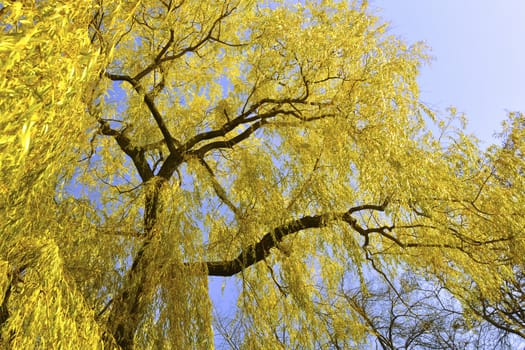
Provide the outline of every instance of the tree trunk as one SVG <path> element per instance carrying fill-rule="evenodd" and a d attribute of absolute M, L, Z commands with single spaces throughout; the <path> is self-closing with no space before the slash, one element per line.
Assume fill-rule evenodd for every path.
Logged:
<path fill-rule="evenodd" d="M 155 254 L 150 253 L 152 245 L 154 245 L 159 229 L 158 217 L 162 208 L 160 201 L 161 192 L 165 181 L 157 177 L 153 177 L 152 179 L 144 184 L 145 196 L 144 225 L 144 240 L 139 250 L 134 258 L 132 265 L 126 276 L 122 287 L 117 296 L 113 299 L 111 311 L 108 320 L 108 327 L 119 346 L 124 350 L 134 349 L 134 335 L 144 314 L 145 309 L 153 291 L 156 283 L 156 279 L 152 278 L 154 273 Z"/>
<path fill-rule="evenodd" d="M 120 349 L 127 350 L 135 349 L 135 335 L 141 324 L 148 309 L 160 290 L 163 307 L 168 307 L 169 328 L 161 341 L 169 341 L 171 348 L 197 348 L 208 349 L 213 347 L 213 337 L 211 323 L 211 303 L 209 297 L 207 281 L 207 271 L 204 264 L 197 268 L 186 266 L 180 259 L 174 251 L 165 251 L 172 249 L 162 241 L 161 236 L 162 229 L 160 219 L 163 208 L 161 197 L 164 181 L 154 178 L 145 188 L 146 193 L 144 214 L 145 238 L 133 261 L 132 265 L 125 278 L 121 289 L 113 300 L 108 321 L 108 328 Z M 161 345 L 154 345 L 161 348 Z"/>

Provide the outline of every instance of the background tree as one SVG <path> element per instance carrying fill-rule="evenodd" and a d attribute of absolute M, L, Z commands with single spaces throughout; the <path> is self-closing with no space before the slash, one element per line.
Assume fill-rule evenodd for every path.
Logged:
<path fill-rule="evenodd" d="M 516 211 L 511 211 L 509 216 L 504 218 L 505 222 L 499 221 L 493 229 L 497 230 L 503 227 L 507 230 L 510 237 L 519 237 L 523 228 L 523 210 L 519 208 L 525 190 L 523 178 L 525 174 L 525 143 L 525 116 L 521 113 L 510 113 L 508 120 L 504 124 L 504 131 L 499 135 L 502 139 L 502 147 L 493 146 L 488 152 L 492 165 L 491 172 L 490 186 L 500 188 L 504 197 L 500 200 L 510 207 L 517 204 Z M 513 270 L 514 278 L 504 282 L 500 287 L 500 291 L 495 298 L 476 286 L 475 291 L 467 302 L 468 306 L 475 314 L 506 333 L 515 334 L 525 339 L 525 280 L 523 260 L 509 258 L 509 264 Z M 523 240 L 513 241 L 509 249 L 522 249 Z"/>
<path fill-rule="evenodd" d="M 518 153 L 497 146 L 484 154 L 460 129 L 454 130 L 435 118 L 418 100 L 417 71 L 426 58 L 420 45 L 409 46 L 384 32 L 386 28 L 358 2 L 260 3 L 253 1 L 85 1 L 77 2 L 6 2 L 0 11 L 2 72 L 0 110 L 2 114 L 0 205 L 6 219 L 1 223 L 1 296 L 0 320 L 3 345 L 20 348 L 61 346 L 67 348 L 210 348 L 213 344 L 212 319 L 207 276 L 237 276 L 241 287 L 236 318 L 238 335 L 232 343 L 237 348 L 333 348 L 363 344 L 375 328 L 367 305 L 376 299 L 367 282 L 367 271 L 375 271 L 387 282 L 410 268 L 418 277 L 436 282 L 466 306 L 502 305 L 509 285 L 517 283 L 523 256 L 523 185 L 519 173 L 523 167 L 523 138 L 511 138 Z M 441 131 L 435 136 L 425 122 L 434 119 Z M 346 293 L 358 285 L 361 300 Z M 474 320 L 484 314 L 474 312 L 464 316 Z M 523 118 L 513 113 L 508 122 Z"/>
<path fill-rule="evenodd" d="M 426 280 L 410 272 L 398 277 L 394 284 L 384 283 L 379 277 L 369 282 L 369 291 L 365 294 L 360 289 L 348 290 L 344 294 L 349 304 L 359 312 L 363 322 L 369 329 L 369 344 L 359 348 L 365 349 L 373 344 L 380 349 L 512 349 L 516 347 L 517 339 L 508 331 L 499 325 L 480 319 L 466 317 L 464 309 L 460 303 L 444 288 L 432 281 Z"/>

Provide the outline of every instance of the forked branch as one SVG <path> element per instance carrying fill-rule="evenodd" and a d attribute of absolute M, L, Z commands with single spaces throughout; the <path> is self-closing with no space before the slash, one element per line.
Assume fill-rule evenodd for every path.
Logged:
<path fill-rule="evenodd" d="M 171 154 L 178 153 L 177 146 L 181 144 L 172 136 L 165 123 L 163 118 L 153 100 L 152 96 L 144 91 L 138 80 L 132 78 L 128 75 L 122 75 L 105 72 L 105 76 L 114 81 L 125 81 L 132 85 L 132 86 L 136 92 L 143 96 L 144 101 L 154 118 L 162 134 L 168 148 Z"/>
<path fill-rule="evenodd" d="M 145 156 L 144 149 L 134 146 L 128 136 L 126 136 L 125 132 L 117 130 L 111 128 L 108 122 L 103 120 L 99 120 L 100 127 L 100 131 L 103 135 L 112 136 L 116 141 L 119 146 L 123 152 L 131 158 L 143 182 L 146 182 L 154 176 L 153 172 L 148 163 Z"/>

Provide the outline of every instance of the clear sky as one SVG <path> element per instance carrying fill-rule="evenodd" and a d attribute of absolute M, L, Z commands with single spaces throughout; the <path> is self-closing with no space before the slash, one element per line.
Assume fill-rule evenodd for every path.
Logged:
<path fill-rule="evenodd" d="M 500 130 L 501 121 L 506 117 L 508 111 L 525 111 L 525 0 L 502 0 L 498 1 L 476 0 L 369 0 L 369 6 L 372 11 L 391 24 L 389 33 L 399 36 L 409 42 L 423 41 L 432 48 L 431 54 L 434 58 L 430 66 L 423 67 L 420 78 L 421 100 L 435 110 L 444 112 L 447 106 L 453 105 L 461 112 L 465 113 L 470 121 L 468 131 L 476 135 L 485 142 L 483 146 L 500 141 L 492 138 L 493 133 Z"/>

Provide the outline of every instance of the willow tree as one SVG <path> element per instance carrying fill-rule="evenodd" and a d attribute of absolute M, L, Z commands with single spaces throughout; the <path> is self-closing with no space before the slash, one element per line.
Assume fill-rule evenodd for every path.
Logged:
<path fill-rule="evenodd" d="M 426 56 L 420 45 L 410 46 L 386 33 L 386 26 L 368 12 L 364 3 L 339 1 L 288 2 L 161 0 L 157 1 L 5 1 L 0 11 L 1 99 L 0 205 L 2 209 L 0 252 L 0 321 L 2 345 L 17 348 L 209 348 L 213 346 L 212 305 L 209 298 L 208 275 L 239 280 L 236 345 L 240 348 L 318 348 L 359 346 L 373 330 L 343 292 L 350 284 L 359 286 L 366 296 L 368 272 L 375 271 L 388 282 L 408 268 L 420 276 L 440 283 L 468 307 L 482 294 L 484 303 L 495 303 L 523 265 L 523 182 L 516 172 L 523 171 L 523 140 L 516 137 L 514 154 L 502 146 L 483 155 L 473 140 L 437 121 L 418 100 L 417 73 Z M 437 128 L 424 124 L 434 118 Z"/>

